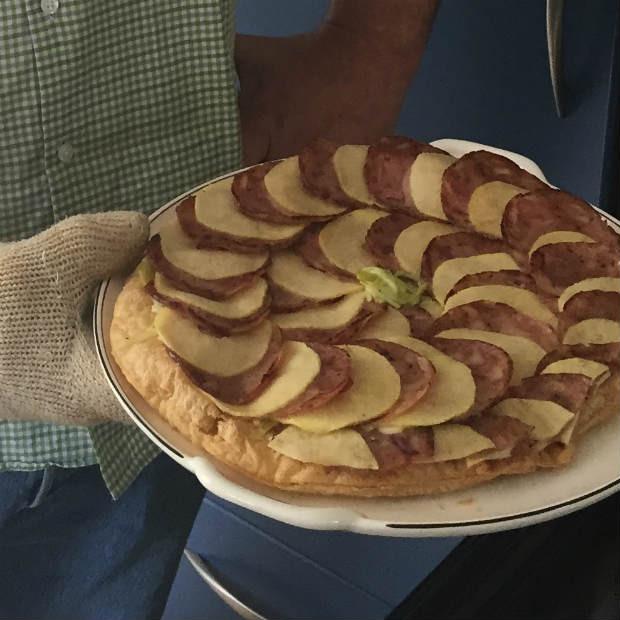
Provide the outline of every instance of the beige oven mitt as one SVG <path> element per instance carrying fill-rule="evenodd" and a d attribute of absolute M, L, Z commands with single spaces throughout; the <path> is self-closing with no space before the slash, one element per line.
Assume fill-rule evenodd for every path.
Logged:
<path fill-rule="evenodd" d="M 98 282 L 130 266 L 138 260 L 148 236 L 148 220 L 144 215 L 128 212 L 112 212 L 71 217 L 30 239 L 0 246 L 0 420 L 38 420 L 63 424 L 86 425 L 104 421 L 129 421 L 106 383 L 94 351 L 90 311 L 93 290 Z"/>

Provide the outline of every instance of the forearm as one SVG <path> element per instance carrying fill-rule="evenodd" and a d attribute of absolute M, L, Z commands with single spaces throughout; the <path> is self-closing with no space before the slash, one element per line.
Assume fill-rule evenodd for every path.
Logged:
<path fill-rule="evenodd" d="M 375 62 L 388 64 L 399 69 L 401 73 L 409 79 L 418 66 L 424 51 L 433 23 L 439 0 L 332 0 L 329 12 L 324 23 L 324 27 L 339 30 L 342 34 L 356 39 L 367 46 L 376 56 Z"/>

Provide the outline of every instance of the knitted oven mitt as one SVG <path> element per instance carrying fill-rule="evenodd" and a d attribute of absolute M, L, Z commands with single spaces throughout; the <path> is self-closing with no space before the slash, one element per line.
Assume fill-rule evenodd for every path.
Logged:
<path fill-rule="evenodd" d="M 87 425 L 104 421 L 129 421 L 106 383 L 94 351 L 90 312 L 93 290 L 98 282 L 130 266 L 138 260 L 148 236 L 148 220 L 144 215 L 128 212 L 112 212 L 71 217 L 30 239 L 0 246 L 0 420 L 41 420 L 60 424 Z"/>

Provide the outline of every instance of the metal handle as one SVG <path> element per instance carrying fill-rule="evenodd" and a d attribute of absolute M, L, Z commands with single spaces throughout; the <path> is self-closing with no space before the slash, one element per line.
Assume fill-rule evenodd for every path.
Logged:
<path fill-rule="evenodd" d="M 264 616 L 255 611 L 242 602 L 225 587 L 215 576 L 205 560 L 204 560 L 197 554 L 185 548 L 184 554 L 190 563 L 203 580 L 207 583 L 217 596 L 242 617 L 246 620 L 268 620 Z"/>
<path fill-rule="evenodd" d="M 546 22 L 548 57 L 551 82 L 557 115 L 561 118 L 564 116 L 563 85 L 562 62 L 562 23 L 563 19 L 564 0 L 547 0 L 546 7 Z"/>

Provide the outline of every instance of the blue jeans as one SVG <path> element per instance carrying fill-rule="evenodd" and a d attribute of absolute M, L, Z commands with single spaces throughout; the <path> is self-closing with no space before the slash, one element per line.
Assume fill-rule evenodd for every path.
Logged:
<path fill-rule="evenodd" d="M 44 471 L 0 473 L 0 620 L 138 620 L 156 618 L 161 616 L 187 538 L 204 492 L 196 478 L 162 454 L 150 464 L 119 500 L 113 502 L 96 466 L 73 469 L 48 468 Z"/>

